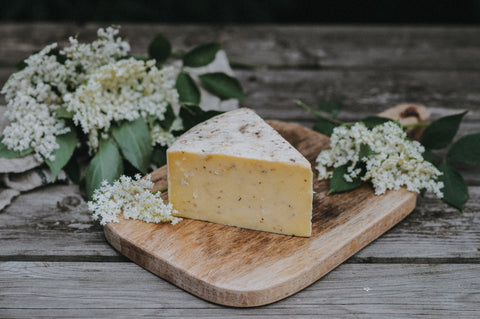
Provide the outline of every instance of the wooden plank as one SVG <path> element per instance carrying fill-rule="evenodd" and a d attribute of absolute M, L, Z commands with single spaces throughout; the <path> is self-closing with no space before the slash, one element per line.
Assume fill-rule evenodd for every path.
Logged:
<path fill-rule="evenodd" d="M 480 118 L 479 106 L 480 100 L 477 83 L 480 83 L 480 72 L 461 71 L 457 72 L 431 71 L 321 71 L 241 71 L 236 73 L 246 92 L 247 98 L 242 104 L 260 110 L 263 117 L 272 118 L 283 120 L 290 119 L 312 119 L 312 116 L 295 105 L 292 100 L 301 99 L 308 103 L 314 105 L 328 99 L 339 101 L 343 103 L 346 110 L 353 112 L 360 112 L 374 114 L 394 105 L 407 102 L 425 105 L 433 110 L 441 110 L 446 109 L 450 112 L 467 109 L 471 110 L 470 117 Z M 0 83 L 4 83 L 14 69 L 0 69 Z"/>
<path fill-rule="evenodd" d="M 268 306 L 253 308 L 228 308 L 209 303 L 184 292 L 132 263 L 95 263 L 9 262 L 1 262 L 0 267 L 0 313 L 2 317 L 14 318 L 35 317 L 97 317 L 104 316 L 120 318 L 132 316 L 199 318 L 204 317 L 243 318 L 264 318 L 270 316 L 286 318 L 321 317 L 349 318 L 353 316 L 361 318 L 418 318 L 474 318 L 480 310 L 480 280 L 478 276 L 480 265 L 465 264 L 419 265 L 397 264 L 344 264 L 304 290 L 286 299 Z"/>
<path fill-rule="evenodd" d="M 80 194 L 77 186 L 71 185 L 53 185 L 26 193 L 15 199 L 13 203 L 0 213 L 0 240 L 8 245 L 0 245 L 0 258 L 7 256 L 18 256 L 14 258 L 22 259 L 28 256 L 37 256 L 47 260 L 53 256 L 67 256 L 75 260 L 85 260 L 87 255 L 90 259 L 100 255 L 103 260 L 124 260 L 108 245 L 102 233 L 102 228 L 92 222 L 87 206 Z"/>
<path fill-rule="evenodd" d="M 477 83 L 480 83 L 480 72 L 408 71 L 378 71 L 374 70 L 348 71 L 304 71 L 292 70 L 290 71 L 238 71 L 237 74 L 246 91 L 247 99 L 241 104 L 255 108 L 261 108 L 261 115 L 268 118 L 284 119 L 292 114 L 291 109 L 298 108 L 292 101 L 296 99 L 302 99 L 306 103 L 314 105 L 328 99 L 342 102 L 347 110 L 354 112 L 374 114 L 394 105 L 407 102 L 425 105 L 429 108 L 437 109 L 462 110 L 468 109 L 475 113 L 475 118 L 479 118 L 480 97 Z M 305 111 L 302 119 L 313 117 Z"/>
<path fill-rule="evenodd" d="M 417 195 L 404 189 L 388 192 L 382 196 L 376 196 L 371 188 L 366 185 L 351 192 L 327 196 L 328 182 L 313 178 L 312 228 L 311 237 L 289 236 L 234 227 L 197 220 L 185 219 L 175 226 L 168 224 L 148 224 L 139 221 L 123 219 L 118 223 L 109 223 L 104 228 L 107 241 L 121 253 L 136 263 L 187 291 L 204 299 L 218 304 L 240 307 L 251 307 L 268 304 L 284 298 L 310 285 L 402 220 L 414 209 Z M 328 147 L 328 137 L 298 125 L 279 121 L 270 121 L 271 125 L 309 161 L 314 162 L 319 151 Z M 167 166 L 152 172 L 153 191 L 167 187 Z"/>
<path fill-rule="evenodd" d="M 480 121 L 480 96 L 477 83 L 480 83 L 480 72 L 460 71 L 378 71 L 373 70 L 335 71 L 247 71 L 241 70 L 236 73 L 246 92 L 247 98 L 242 105 L 254 108 L 263 118 L 285 120 L 311 120 L 315 117 L 292 103 L 296 99 L 300 99 L 309 104 L 315 105 L 327 99 L 343 102 L 345 111 L 339 116 L 344 119 L 351 117 L 358 119 L 358 115 L 378 113 L 389 107 L 406 102 L 422 104 L 428 107 L 433 113 L 432 118 L 438 117 L 443 113 L 452 113 L 467 109 L 471 112 L 466 116 L 467 121 Z M 0 69 L 0 83 L 4 83 L 14 69 Z"/>
<path fill-rule="evenodd" d="M 221 42 L 232 59 L 255 65 L 279 68 L 340 68 L 423 69 L 476 70 L 480 69 L 478 58 L 480 51 L 480 28 L 476 26 L 465 27 L 419 26 L 325 26 L 312 25 L 300 26 L 254 25 L 245 26 L 235 25 L 224 26 L 140 24 L 122 24 L 122 34 L 131 41 L 133 54 L 143 54 L 151 40 L 157 32 L 162 31 L 172 42 L 175 48 L 188 49 L 198 44 L 216 41 Z M 70 23 L 2 23 L 0 27 L 0 36 L 2 43 L 0 50 L 0 66 L 12 65 L 47 44 L 54 42 L 65 43 L 69 36 L 79 35 L 81 41 L 95 40 L 97 27 L 104 27 L 109 24 L 91 23 L 81 26 Z"/>
<path fill-rule="evenodd" d="M 434 195 L 428 194 L 423 198 L 419 197 L 415 211 L 402 222 L 376 241 L 351 258 L 350 262 L 411 262 L 420 263 L 435 260 L 446 263 L 445 254 L 448 250 L 453 256 L 447 262 L 471 262 L 480 263 L 480 232 L 471 228 L 480 223 L 480 202 L 478 197 L 480 189 L 476 187 L 469 187 L 470 199 L 465 208 L 471 213 L 463 213 L 439 201 Z M 468 255 L 474 258 L 463 258 Z M 452 248 L 456 251 L 454 254 Z"/>
<path fill-rule="evenodd" d="M 69 261 L 90 260 L 124 260 L 105 240 L 100 226 L 92 222 L 86 204 L 82 201 L 77 187 L 72 185 L 56 185 L 41 188 L 21 195 L 9 206 L 0 213 L 0 241 L 9 245 L 0 245 L 0 260 L 65 260 Z M 480 259 L 480 217 L 480 186 L 469 187 L 470 197 L 463 214 L 429 195 L 418 199 L 417 208 L 402 222 L 352 258 L 349 262 L 424 262 L 435 263 L 447 261 L 476 262 Z"/>
<path fill-rule="evenodd" d="M 17 272 L 34 263 L 4 263 L 0 267 L 0 317 L 131 317 L 135 316 L 264 318 L 269 317 L 346 317 L 389 317 L 476 318 L 479 312 L 478 264 L 438 265 L 405 265 L 401 263 L 480 263 L 478 215 L 480 198 L 479 170 L 466 167 L 466 179 L 475 186 L 470 188 L 471 198 L 463 215 L 430 196 L 419 200 L 416 210 L 401 223 L 322 280 L 286 300 L 269 306 L 252 309 L 229 309 L 205 303 L 192 307 L 192 300 L 201 301 L 162 281 L 160 286 L 152 288 L 151 284 L 156 282 L 154 275 L 138 281 L 138 273 L 144 271 L 130 263 L 71 263 L 35 264 L 43 269 L 26 271 L 19 282 L 1 267 L 6 264 Z M 372 114 L 399 102 L 409 101 L 426 104 L 432 111 L 432 118 L 470 108 L 470 112 L 461 128 L 460 134 L 478 132 L 479 110 L 478 79 L 479 27 L 349 27 L 235 26 L 182 26 L 164 26 L 165 35 L 173 37 L 175 46 L 185 48 L 214 39 L 222 41 L 231 58 L 281 71 L 237 71 L 253 97 L 246 102 L 268 118 L 290 120 L 309 125 L 314 118 L 298 109 L 290 101 L 295 97 L 314 104 L 326 98 L 346 98 L 342 119 L 357 119 L 365 114 Z M 55 203 L 70 196 L 77 197 L 79 192 L 72 186 L 58 185 L 21 195 L 7 210 L 0 212 L 0 242 L 0 260 L 38 260 L 103 261 L 122 260 L 105 242 L 98 226 L 92 226 L 84 204 L 61 204 L 59 209 Z M 71 24 L 13 24 L 0 24 L 0 67 L 0 81 L 2 85 L 13 69 L 9 66 L 48 43 L 65 39 L 81 30 L 81 39 L 93 38 L 97 25 L 78 26 Z M 122 32 L 132 39 L 134 52 L 143 52 L 159 25 L 143 25 L 137 29 L 124 27 Z M 165 299 L 174 298 L 175 302 L 168 303 L 160 302 L 151 293 L 164 290 L 180 292 L 180 297 L 171 292 L 164 295 Z M 339 76 L 333 73 L 297 72 L 300 76 L 288 71 L 295 68 L 307 70 L 338 71 Z M 106 275 L 120 274 L 127 292 L 118 290 L 118 279 Z M 319 285 L 330 278 L 334 283 L 330 286 Z M 44 266 L 54 267 L 46 278 Z M 388 278 L 378 278 L 377 274 L 388 274 Z M 90 286 L 94 280 L 104 284 Z M 183 309 L 185 295 L 190 298 Z M 99 290 L 102 298 L 96 299 Z"/>
<path fill-rule="evenodd" d="M 8 67 L 4 68 L 0 67 L 0 91 L 12 73 L 16 71 L 16 68 L 10 67 Z M 4 94 L 0 94 L 0 105 L 5 105 L 6 103 L 5 95 Z"/>
<path fill-rule="evenodd" d="M 10 243 L 0 247 L 0 259 L 7 260 L 75 260 L 123 260 L 106 242 L 98 226 L 92 225 L 85 203 L 80 202 L 81 198 L 77 188 L 73 186 L 58 185 L 43 188 L 23 195 L 0 214 L 0 239 Z M 425 199 L 420 199 L 415 212 L 400 225 L 392 230 L 354 257 L 354 261 L 382 261 L 410 260 L 436 262 L 447 259 L 476 260 L 480 257 L 478 249 L 479 234 L 478 219 L 475 214 L 480 196 L 480 188 L 470 187 L 471 198 L 467 204 L 465 213 L 462 214 L 430 196 Z M 473 185 L 479 185 L 479 169 L 467 168 L 462 171 L 467 181 Z M 69 249 L 65 245 L 65 239 L 69 244 Z M 56 204 L 60 202 L 60 209 Z"/>

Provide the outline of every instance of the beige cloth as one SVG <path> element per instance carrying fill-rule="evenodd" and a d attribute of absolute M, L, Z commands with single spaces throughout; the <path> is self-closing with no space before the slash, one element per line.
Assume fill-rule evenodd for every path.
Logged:
<path fill-rule="evenodd" d="M 207 73 L 219 72 L 223 72 L 231 76 L 235 76 L 231 68 L 227 57 L 225 51 L 221 50 L 217 54 L 214 61 L 210 64 L 206 66 L 202 67 L 196 68 L 185 67 L 185 69 L 193 78 L 198 85 L 200 82 L 198 78 L 199 75 Z M 211 94 L 199 85 L 200 90 L 201 94 L 201 98 L 200 107 L 205 110 L 210 110 L 229 111 L 238 108 L 239 104 L 238 100 L 234 99 L 222 100 L 218 97 Z"/>
<path fill-rule="evenodd" d="M 0 211 L 12 202 L 12 200 L 22 192 L 28 191 L 53 182 L 52 176 L 48 168 L 47 168 L 38 160 L 32 155 L 28 155 L 21 158 L 16 158 L 10 159 L 0 158 Z M 3 132 L 3 130 L 8 123 L 8 119 L 4 115 L 6 109 L 4 106 L 0 106 L 0 132 Z M 57 181 L 62 182 L 68 181 L 66 175 L 62 170 L 57 177 Z"/>

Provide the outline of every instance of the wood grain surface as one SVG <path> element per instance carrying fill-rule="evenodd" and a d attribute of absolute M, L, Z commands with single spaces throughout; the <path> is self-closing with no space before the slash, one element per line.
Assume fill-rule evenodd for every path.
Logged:
<path fill-rule="evenodd" d="M 399 222 L 415 208 L 416 194 L 405 190 L 391 191 L 381 196 L 375 196 L 371 187 L 366 185 L 351 192 L 327 196 L 328 182 L 319 180 L 314 176 L 314 192 L 312 218 L 312 236 L 308 238 L 282 235 L 227 226 L 196 220 L 185 219 L 177 225 L 165 224 L 161 225 L 123 219 L 118 223 L 110 223 L 105 226 L 105 236 L 112 246 L 131 260 L 152 272 L 199 297 L 218 304 L 240 307 L 250 307 L 272 303 L 295 293 L 313 283 Z M 300 125 L 278 121 L 269 121 L 273 127 L 314 165 L 316 157 L 322 149 L 328 147 L 329 141 L 327 137 Z M 155 183 L 154 191 L 167 186 L 167 171 L 165 166 L 152 173 L 152 179 Z M 163 199 L 168 200 L 166 193 Z"/>
<path fill-rule="evenodd" d="M 477 278 L 480 268 L 479 264 L 396 264 L 386 263 L 364 264 L 343 264 L 312 285 L 290 297 L 266 306 L 250 308 L 228 308 L 205 301 L 183 291 L 132 263 L 116 262 L 6 262 L 0 264 L 1 302 L 9 307 L 0 308 L 1 318 L 222 318 L 248 319 L 253 318 L 311 318 L 399 318 L 474 319 L 478 318 L 480 282 Z"/>
<path fill-rule="evenodd" d="M 429 194 L 418 198 L 415 210 L 397 225 L 318 281 L 293 296 L 266 306 L 250 308 L 227 308 L 207 302 L 181 290 L 129 261 L 109 245 L 104 236 L 103 227 L 93 222 L 81 193 L 76 185 L 57 184 L 24 193 L 0 213 L 0 318 L 159 318 L 433 318 L 477 318 L 480 311 L 480 167 L 459 164 L 458 168 L 467 182 L 470 195 L 463 214 Z M 254 70 L 237 64 L 234 69 L 248 96 L 242 105 L 253 109 L 264 118 L 284 120 L 312 127 L 315 117 L 294 104 L 293 99 L 300 99 L 313 106 L 329 98 L 343 103 L 339 118 L 346 121 L 362 119 L 404 101 L 427 105 L 433 119 L 468 109 L 455 140 L 466 134 L 479 132 L 480 122 L 480 26 L 443 26 L 273 25 L 204 25 L 126 24 L 117 22 L 123 26 L 121 33 L 131 41 L 133 54 L 145 52 L 149 42 L 159 30 L 172 41 L 174 48 L 189 49 L 198 44 L 214 41 L 221 42 L 231 60 L 253 64 Z M 14 64 L 53 41 L 64 44 L 69 36 L 78 34 L 80 41 L 93 40 L 97 27 L 106 27 L 109 23 L 12 23 L 0 23 L 0 87 L 15 69 Z M 6 102 L 0 94 L 0 105 Z"/>

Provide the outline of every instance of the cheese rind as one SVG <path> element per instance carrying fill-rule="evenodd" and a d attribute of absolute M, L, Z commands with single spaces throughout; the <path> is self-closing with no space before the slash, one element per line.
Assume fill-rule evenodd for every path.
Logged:
<path fill-rule="evenodd" d="M 169 147 L 168 152 L 188 151 L 190 153 L 217 154 L 228 155 L 236 157 L 256 159 L 260 160 L 295 163 L 306 167 L 310 169 L 310 163 L 290 144 L 276 131 L 253 111 L 247 108 L 241 108 L 214 117 L 204 122 L 197 125 L 181 136 Z"/>
<path fill-rule="evenodd" d="M 312 188 L 312 174 L 309 162 L 274 130 L 252 111 L 248 109 L 239 109 L 213 118 L 189 131 L 176 141 L 167 152 L 169 187 L 169 200 L 177 211 L 179 216 L 246 228 L 290 235 L 311 236 Z M 278 154 L 274 146 L 288 154 Z M 245 124 L 253 130 L 247 131 Z"/>

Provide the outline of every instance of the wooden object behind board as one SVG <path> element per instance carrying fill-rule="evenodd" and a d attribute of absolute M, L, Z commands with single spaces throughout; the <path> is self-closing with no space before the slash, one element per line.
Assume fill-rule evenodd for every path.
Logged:
<path fill-rule="evenodd" d="M 227 226 L 201 221 L 185 219 L 175 226 L 168 224 L 149 224 L 139 221 L 121 219 L 120 223 L 108 223 L 104 229 L 107 240 L 121 253 L 139 265 L 195 295 L 215 303 L 232 306 L 245 307 L 264 305 L 289 296 L 313 283 L 399 222 L 415 208 L 416 194 L 405 190 L 391 191 L 381 196 L 375 196 L 372 188 L 367 185 L 347 193 L 327 196 L 328 181 L 318 181 L 315 173 L 314 182 L 313 217 L 312 237 L 305 238 L 282 235 Z M 307 158 L 315 168 L 315 158 L 321 150 L 329 146 L 329 138 L 300 125 L 278 121 L 268 121 L 272 126 Z M 155 185 L 154 190 L 167 187 L 167 170 L 165 165 L 151 174 Z"/>

